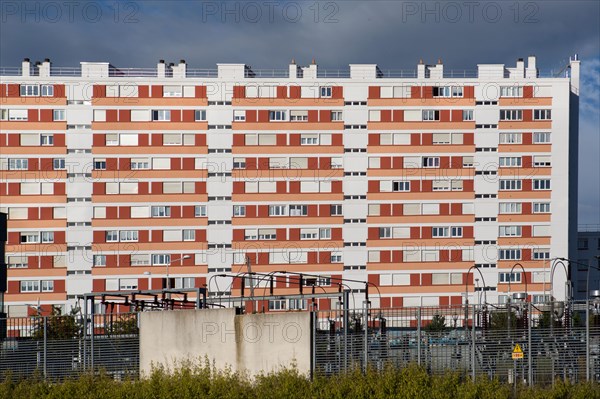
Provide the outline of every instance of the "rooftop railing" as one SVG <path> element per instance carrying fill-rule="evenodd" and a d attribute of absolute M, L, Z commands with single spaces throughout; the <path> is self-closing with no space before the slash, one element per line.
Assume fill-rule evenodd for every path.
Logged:
<path fill-rule="evenodd" d="M 118 68 L 110 66 L 108 72 L 108 77 L 142 77 L 155 78 L 159 75 L 157 68 Z M 244 74 L 245 78 L 289 78 L 289 69 L 253 69 L 247 68 Z M 487 71 L 480 73 L 476 70 L 443 70 L 443 79 L 462 78 L 497 78 L 496 73 Z M 404 78 L 409 79 L 417 78 L 417 70 L 411 69 L 390 69 L 377 71 L 377 78 L 390 79 Z M 322 68 L 317 70 L 317 79 L 346 79 L 351 77 L 350 69 L 326 69 Z M 82 77 L 82 67 L 53 67 L 50 68 L 50 77 Z M 186 68 L 186 78 L 218 78 L 218 69 L 203 68 Z M 547 78 L 568 77 L 567 73 L 563 70 L 559 71 L 551 70 L 547 71 L 539 71 L 536 77 Z M 0 76 L 22 76 L 22 67 L 0 67 Z M 107 71 L 91 70 L 87 77 L 104 77 Z M 30 67 L 30 76 L 38 76 L 39 72 L 35 66 Z M 173 69 L 165 67 L 165 77 L 173 77 Z M 509 77 L 508 70 L 504 69 L 503 77 Z M 430 71 L 426 71 L 426 77 L 430 77 Z"/>

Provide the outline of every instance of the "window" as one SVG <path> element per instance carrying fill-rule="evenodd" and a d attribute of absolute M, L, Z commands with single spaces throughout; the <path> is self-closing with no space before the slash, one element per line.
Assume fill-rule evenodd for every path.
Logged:
<path fill-rule="evenodd" d="M 533 249 L 533 259 L 536 260 L 546 260 L 550 259 L 550 249 L 546 248 L 537 248 Z"/>
<path fill-rule="evenodd" d="M 521 250 L 519 249 L 500 249 L 499 252 L 499 260 L 520 260 L 521 258 Z"/>
<path fill-rule="evenodd" d="M 422 164 L 423 168 L 439 168 L 440 166 L 440 158 L 438 157 L 423 157 Z"/>
<path fill-rule="evenodd" d="M 45 280 L 41 281 L 41 291 L 44 292 L 53 292 L 54 290 L 54 281 L 50 280 Z"/>
<path fill-rule="evenodd" d="M 433 136 L 433 143 L 434 145 L 445 144 L 451 144 L 451 134 L 449 133 L 434 133 Z"/>
<path fill-rule="evenodd" d="M 185 277 L 181 278 L 176 278 L 175 281 L 175 288 L 177 289 L 181 289 L 194 288 L 195 286 L 195 278 L 193 277 Z"/>
<path fill-rule="evenodd" d="M 28 119 L 28 110 L 24 109 L 10 109 L 12 110 L 8 110 L 8 120 L 13 121 L 27 121 Z"/>
<path fill-rule="evenodd" d="M 236 217 L 245 217 L 246 215 L 246 206 L 244 205 L 234 205 L 233 208 L 233 216 Z"/>
<path fill-rule="evenodd" d="M 331 238 L 331 228 L 322 228 L 320 229 L 319 230 L 319 239 L 326 240 L 332 239 Z"/>
<path fill-rule="evenodd" d="M 500 272 L 499 275 L 498 281 L 501 283 L 508 283 L 509 281 L 512 283 L 520 283 L 521 281 L 521 272 L 512 272 L 514 273 L 506 272 Z"/>
<path fill-rule="evenodd" d="M 397 192 L 406 192 L 410 191 L 410 181 L 393 181 L 392 184 L 392 191 Z"/>
<path fill-rule="evenodd" d="M 522 120 L 522 110 L 500 110 L 500 120 L 503 121 Z"/>
<path fill-rule="evenodd" d="M 499 143 L 502 144 L 521 144 L 522 142 L 522 133 L 500 133 L 499 139 Z"/>
<path fill-rule="evenodd" d="M 499 160 L 499 166 L 502 167 L 521 167 L 522 165 L 522 161 L 521 157 L 500 157 Z"/>
<path fill-rule="evenodd" d="M 207 215 L 207 209 L 206 205 L 196 205 L 195 208 L 195 217 L 206 217 Z"/>
<path fill-rule="evenodd" d="M 106 134 L 105 137 L 105 142 L 106 146 L 118 146 L 119 144 L 119 135 L 117 134 Z"/>
<path fill-rule="evenodd" d="M 433 97 L 463 97 L 463 87 L 459 86 L 441 86 L 437 87 L 433 87 Z"/>
<path fill-rule="evenodd" d="M 245 169 L 246 167 L 246 158 L 234 158 L 233 161 L 233 168 L 236 169 Z"/>
<path fill-rule="evenodd" d="M 11 170 L 28 170 L 28 159 L 9 159 L 8 165 L 8 169 Z"/>
<path fill-rule="evenodd" d="M 310 229 L 303 228 L 300 232 L 300 239 L 303 240 L 316 240 L 318 235 L 319 231 L 318 229 Z"/>
<path fill-rule="evenodd" d="M 423 110 L 422 113 L 422 120 L 425 121 L 439 121 L 439 111 L 437 110 Z"/>
<path fill-rule="evenodd" d="M 64 158 L 57 158 L 53 159 L 53 169 L 56 170 L 62 170 L 66 169 L 65 160 Z"/>
<path fill-rule="evenodd" d="M 522 213 L 522 203 L 514 202 L 510 202 L 508 203 L 500 203 L 499 206 L 499 213 L 502 214 L 518 214 Z"/>
<path fill-rule="evenodd" d="M 578 241 L 578 250 L 588 250 L 589 248 L 589 243 L 587 238 L 579 238 Z"/>
<path fill-rule="evenodd" d="M 522 227 L 520 226 L 499 226 L 499 236 L 502 237 L 520 237 L 522 234 Z"/>
<path fill-rule="evenodd" d="M 104 255 L 94 255 L 93 258 L 93 265 L 96 266 L 106 266 L 106 256 Z"/>
<path fill-rule="evenodd" d="M 334 121 L 343 121 L 343 112 L 341 111 L 331 111 L 331 120 Z"/>
<path fill-rule="evenodd" d="M 287 214 L 286 206 L 284 205 L 270 205 L 269 208 L 269 216 L 286 216 Z"/>
<path fill-rule="evenodd" d="M 522 97 L 523 95 L 523 88 L 519 86 L 501 86 L 500 89 L 500 97 Z"/>
<path fill-rule="evenodd" d="M 41 96 L 46 97 L 53 97 L 54 95 L 54 86 L 52 85 L 41 85 Z"/>
<path fill-rule="evenodd" d="M 152 206 L 151 209 L 151 216 L 154 217 L 170 217 L 171 215 L 171 207 L 169 206 Z"/>
<path fill-rule="evenodd" d="M 171 111 L 169 110 L 153 110 L 152 113 L 152 121 L 170 121 L 171 119 Z"/>
<path fill-rule="evenodd" d="M 62 109 L 56 109 L 58 110 L 53 110 L 53 121 L 66 121 L 66 110 Z"/>
<path fill-rule="evenodd" d="M 382 239 L 388 238 L 392 238 L 392 228 L 390 227 L 380 227 L 379 230 L 379 238 Z"/>
<path fill-rule="evenodd" d="M 342 205 L 340 204 L 330 205 L 330 212 L 331 216 L 341 216 L 343 215 L 342 210 Z"/>
<path fill-rule="evenodd" d="M 521 190 L 522 185 L 522 181 L 520 180 L 500 180 L 499 184 L 500 190 L 515 191 Z"/>
<path fill-rule="evenodd" d="M 533 143 L 536 144 L 546 144 L 551 142 L 551 134 L 548 132 L 537 132 L 533 133 Z"/>
<path fill-rule="evenodd" d="M 20 240 L 21 243 L 24 244 L 35 243 L 39 243 L 40 237 L 39 238 L 39 233 L 35 232 L 23 232 L 25 233 L 21 233 Z"/>
<path fill-rule="evenodd" d="M 165 146 L 178 145 L 182 145 L 182 135 L 180 134 L 163 134 L 163 145 Z M 121 140 L 121 145 L 138 145 L 138 140 L 137 135 L 127 135 L 128 136 L 135 136 L 135 142 L 131 144 L 126 144 L 124 141 L 124 137 L 122 136 L 126 136 L 126 135 L 122 135 Z"/>
<path fill-rule="evenodd" d="M 449 191 L 451 190 L 451 186 L 450 181 L 446 180 L 434 180 L 432 183 L 432 191 Z"/>
<path fill-rule="evenodd" d="M 40 290 L 40 282 L 36 280 L 32 280 L 34 281 L 28 280 L 30 281 L 21 281 L 20 286 L 20 292 L 39 292 Z"/>
<path fill-rule="evenodd" d="M 106 231 L 105 234 L 105 241 L 108 242 L 118 242 L 118 232 L 116 231 Z"/>
<path fill-rule="evenodd" d="M 270 311 L 275 311 L 286 310 L 286 300 L 282 299 L 283 300 L 269 300 L 268 305 Z"/>
<path fill-rule="evenodd" d="M 290 121 L 307 121 L 308 119 L 308 111 L 297 110 L 293 110 L 291 111 L 290 112 Z"/>
<path fill-rule="evenodd" d="M 45 146 L 52 146 L 54 141 L 53 138 L 53 134 L 41 134 L 40 137 L 40 145 Z"/>
<path fill-rule="evenodd" d="M 53 243 L 54 241 L 54 232 L 41 232 L 41 242 L 44 243 Z"/>
<path fill-rule="evenodd" d="M 533 203 L 533 213 L 550 213 L 550 203 Z"/>
<path fill-rule="evenodd" d="M 458 227 L 454 226 L 456 227 L 451 227 L 451 236 L 454 237 L 462 237 L 463 235 L 463 229 L 462 227 Z"/>
<path fill-rule="evenodd" d="M 307 208 L 309 208 L 305 205 L 290 205 L 289 208 L 289 215 L 292 216 L 307 216 Z"/>
<path fill-rule="evenodd" d="M 168 254 L 153 254 L 152 257 L 152 264 L 155 265 L 169 265 L 171 262 L 171 256 Z"/>
<path fill-rule="evenodd" d="M 206 121 L 206 110 L 195 110 L 195 121 Z"/>
<path fill-rule="evenodd" d="M 551 110 L 547 109 L 543 109 L 541 110 L 534 110 L 533 117 L 534 120 L 551 120 Z"/>
<path fill-rule="evenodd" d="M 20 96 L 22 97 L 35 96 L 39 96 L 39 85 L 27 84 L 20 86 Z"/>
<path fill-rule="evenodd" d="M 147 158 L 132 158 L 131 161 L 130 166 L 132 170 L 140 170 L 149 169 L 149 159 Z M 106 164 L 104 160 L 104 167 L 106 167 Z"/>
<path fill-rule="evenodd" d="M 234 110 L 234 114 L 233 119 L 235 121 L 241 122 L 246 120 L 246 111 L 244 110 Z"/>
<path fill-rule="evenodd" d="M 318 145 L 318 135 L 302 135 L 301 138 L 301 145 Z"/>
<path fill-rule="evenodd" d="M 331 98 L 332 96 L 332 87 L 321 87 L 320 90 L 320 97 L 325 98 Z"/>
<path fill-rule="evenodd" d="M 550 179 L 534 179 L 533 182 L 533 189 L 536 190 L 550 190 Z"/>
<path fill-rule="evenodd" d="M 432 237 L 449 237 L 450 235 L 450 229 L 447 227 L 432 227 Z"/>
<path fill-rule="evenodd" d="M 163 86 L 163 97 L 183 97 L 182 86 L 172 86 L 167 85 Z"/>
<path fill-rule="evenodd" d="M 195 241 L 196 237 L 195 232 L 196 234 L 196 231 L 192 229 L 184 229 L 183 232 L 183 241 Z"/>
<path fill-rule="evenodd" d="M 269 113 L 269 117 L 270 121 L 286 121 L 287 119 L 286 111 L 270 111 Z"/>

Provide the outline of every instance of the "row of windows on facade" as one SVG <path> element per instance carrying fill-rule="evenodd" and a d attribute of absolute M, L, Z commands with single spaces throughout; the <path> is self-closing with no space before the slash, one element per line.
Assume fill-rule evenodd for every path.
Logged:
<path fill-rule="evenodd" d="M 122 84 L 105 85 L 105 97 L 139 97 L 139 92 L 137 83 L 126 83 Z M 249 84 L 245 86 L 245 98 L 277 98 L 277 86 Z M 20 89 L 20 95 L 24 97 L 31 96 L 54 96 L 54 86 L 50 84 L 21 84 Z M 196 96 L 196 86 L 172 85 L 162 85 L 162 97 L 181 97 L 192 98 Z M 331 98 L 333 93 L 332 86 L 310 86 L 302 85 L 301 90 L 301 97 L 306 98 Z M 410 98 L 412 86 L 380 86 L 380 98 Z M 464 96 L 464 86 L 432 86 L 432 97 L 452 98 L 460 98 Z M 511 86 L 500 86 L 500 97 L 523 97 L 523 86 L 513 85 Z"/>
<path fill-rule="evenodd" d="M 172 159 L 179 160 L 179 158 L 151 157 L 143 158 L 128 158 L 130 170 L 172 170 Z M 309 157 L 268 157 L 268 169 L 307 169 Z M 440 156 L 411 156 L 402 158 L 402 168 L 438 168 L 442 166 Z M 29 170 L 29 158 L 1 158 L 0 163 L 0 170 Z M 512 156 L 510 157 L 499 157 L 498 163 L 488 162 L 485 166 L 508 167 L 523 167 L 523 156 Z M 531 166 L 536 167 L 551 167 L 551 155 L 533 155 Z M 211 169 L 215 166 L 223 166 L 218 164 L 208 162 L 206 158 L 194 158 L 194 169 L 198 170 Z M 53 158 L 52 163 L 53 170 L 67 170 L 66 158 Z M 343 157 L 327 157 L 331 169 L 338 169 L 343 168 Z M 94 158 L 93 165 L 93 170 L 107 170 L 106 158 Z M 232 169 L 247 169 L 246 158 L 235 157 L 233 161 Z M 381 169 L 381 157 L 368 157 L 368 165 L 369 169 Z M 474 156 L 462 156 L 462 167 L 474 167 Z M 84 170 L 87 168 L 79 163 L 74 163 L 73 167 Z"/>
<path fill-rule="evenodd" d="M 196 229 L 170 230 L 166 229 L 162 231 L 162 241 L 165 242 L 191 241 L 195 241 L 196 237 Z M 138 230 L 109 230 L 105 232 L 105 242 L 135 242 L 139 241 Z"/>
<path fill-rule="evenodd" d="M 131 122 L 146 122 L 150 121 L 161 122 L 171 121 L 171 110 L 131 110 Z M 308 122 L 308 110 L 295 110 L 291 111 L 281 110 L 269 111 L 269 122 Z M 404 110 L 403 122 L 436 121 L 440 121 L 440 110 Z M 3 109 L 0 113 L 0 120 L 17 121 L 29 121 L 28 109 Z M 500 110 L 499 121 L 523 121 L 523 110 Z M 535 109 L 533 113 L 533 120 L 551 120 L 551 109 Z M 53 121 L 66 121 L 66 109 L 54 109 L 53 114 Z M 107 122 L 106 110 L 94 110 L 94 122 Z M 376 122 L 381 122 L 381 110 L 370 110 L 367 121 Z M 242 122 L 246 120 L 246 110 L 233 111 L 233 121 Z M 194 121 L 207 121 L 206 110 L 194 110 Z M 463 110 L 461 121 L 474 121 L 474 110 Z M 331 111 L 329 121 L 343 121 L 343 111 Z"/>
<path fill-rule="evenodd" d="M 19 142 L 21 146 L 54 146 L 54 134 L 50 133 L 41 134 L 33 133 L 19 134 Z M 139 146 L 139 135 L 135 133 L 110 133 L 105 135 L 105 146 Z M 162 146 L 196 146 L 196 134 L 167 133 L 162 135 Z M 245 134 L 244 145 L 249 146 L 277 146 L 277 134 Z M 411 145 L 411 133 L 388 133 L 379 135 L 379 145 Z M 432 145 L 463 145 L 463 133 L 434 133 Z M 300 145 L 317 145 L 328 146 L 332 145 L 332 134 L 302 134 L 300 138 Z M 522 144 L 522 133 L 499 133 L 499 144 Z M 535 132 L 533 136 L 533 144 L 550 144 L 550 132 Z"/>
<path fill-rule="evenodd" d="M 307 264 L 309 259 L 308 255 L 308 251 L 301 249 L 294 249 L 292 250 L 282 249 L 278 251 L 272 251 L 268 253 L 269 264 Z M 123 266 L 164 266 L 171 265 L 172 259 L 171 254 L 153 254 L 135 253 L 130 255 L 128 265 L 120 265 Z M 93 266 L 98 267 L 103 267 L 107 266 L 107 255 L 103 254 L 93 255 Z M 329 263 L 342 263 L 342 254 L 338 252 L 327 252 Z M 246 260 L 246 253 L 233 253 L 233 264 L 245 264 Z M 206 264 L 206 253 L 196 254 L 195 259 L 191 262 L 195 265 Z M 315 250 L 310 252 L 318 254 Z"/>

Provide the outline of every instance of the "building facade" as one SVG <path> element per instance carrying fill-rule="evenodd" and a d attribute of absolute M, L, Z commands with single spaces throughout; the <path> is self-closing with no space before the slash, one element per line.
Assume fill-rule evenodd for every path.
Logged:
<path fill-rule="evenodd" d="M 293 64 L 285 71 L 254 71 L 244 64 L 219 64 L 216 70 L 191 69 L 183 61 L 176 65 L 160 62 L 155 69 L 118 69 L 107 63 L 82 63 L 78 68 L 54 68 L 48 60 L 33 66 L 26 58 L 21 67 L 0 69 L 0 211 L 8 213 L 8 290 L 5 297 L 10 315 L 26 314 L 30 306 L 75 305 L 80 294 L 118 290 L 205 287 L 214 295 L 240 295 L 242 280 L 221 275 L 246 272 L 248 258 L 253 272 L 270 273 L 285 271 L 320 275 L 302 281 L 325 291 L 337 291 L 337 278 L 371 282 L 373 307 L 452 304 L 503 301 L 509 292 L 526 291 L 536 303 L 550 295 L 563 299 L 566 276 L 556 272 L 552 285 L 548 274 L 552 257 L 570 257 L 574 250 L 568 232 L 576 230 L 576 173 L 579 60 L 571 59 L 566 75 L 541 77 L 534 56 L 509 68 L 502 64 L 478 65 L 476 71 L 444 71 L 444 64 L 418 65 L 416 71 L 382 71 L 375 65 L 351 65 L 347 72 L 320 70 L 314 62 L 306 68 Z M 298 278 L 290 275 L 277 279 L 275 293 L 298 293 Z M 270 310 L 306 307 L 304 302 L 269 301 Z M 360 292 L 366 285 L 349 280 L 348 287 Z M 318 303 L 322 310 L 337 305 L 325 298 Z"/>
<path fill-rule="evenodd" d="M 583 300 L 588 298 L 590 294 L 589 291 L 600 290 L 600 225 L 580 225 L 578 229 L 577 250 L 576 264 L 571 265 L 576 277 L 574 279 L 576 287 L 575 298 Z"/>

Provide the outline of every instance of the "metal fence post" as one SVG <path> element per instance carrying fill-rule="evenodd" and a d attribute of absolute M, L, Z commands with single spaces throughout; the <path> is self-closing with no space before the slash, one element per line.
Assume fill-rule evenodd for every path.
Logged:
<path fill-rule="evenodd" d="M 369 303 L 365 300 L 364 315 L 364 368 L 364 372 L 366 373 L 368 365 L 368 315 Z"/>
<path fill-rule="evenodd" d="M 586 381 L 590 381 L 590 368 L 591 370 L 590 363 L 590 307 L 589 300 L 586 300 L 585 304 L 586 308 Z"/>
<path fill-rule="evenodd" d="M 312 313 L 312 327 L 311 332 L 312 354 L 311 359 L 312 357 L 311 368 L 311 380 L 314 379 L 315 374 L 316 370 L 316 347 L 317 333 L 317 329 L 318 317 L 317 312 L 313 306 Z"/>
<path fill-rule="evenodd" d="M 47 378 L 47 352 L 48 354 L 47 347 L 47 316 L 43 316 L 43 374 L 44 378 Z"/>
<path fill-rule="evenodd" d="M 349 318 L 349 303 L 350 291 L 345 289 L 343 297 L 343 323 L 344 345 L 344 371 L 347 372 L 348 368 L 348 350 Z"/>
<path fill-rule="evenodd" d="M 421 363 L 421 308 L 420 306 L 417 310 L 417 356 L 418 364 L 420 367 Z"/>
<path fill-rule="evenodd" d="M 531 335 L 532 331 L 531 322 L 532 306 L 531 302 L 527 302 L 527 317 L 526 321 L 528 326 L 528 345 L 527 349 L 528 349 L 526 354 L 528 362 L 528 376 L 529 386 L 533 386 L 533 368 L 532 359 L 533 355 L 532 346 L 532 337 Z"/>
<path fill-rule="evenodd" d="M 473 307 L 472 318 L 472 350 L 471 357 L 472 367 L 471 365 L 472 371 L 472 379 L 474 383 L 476 376 L 476 322 L 475 324 L 476 316 L 476 306 L 474 303 Z"/>

